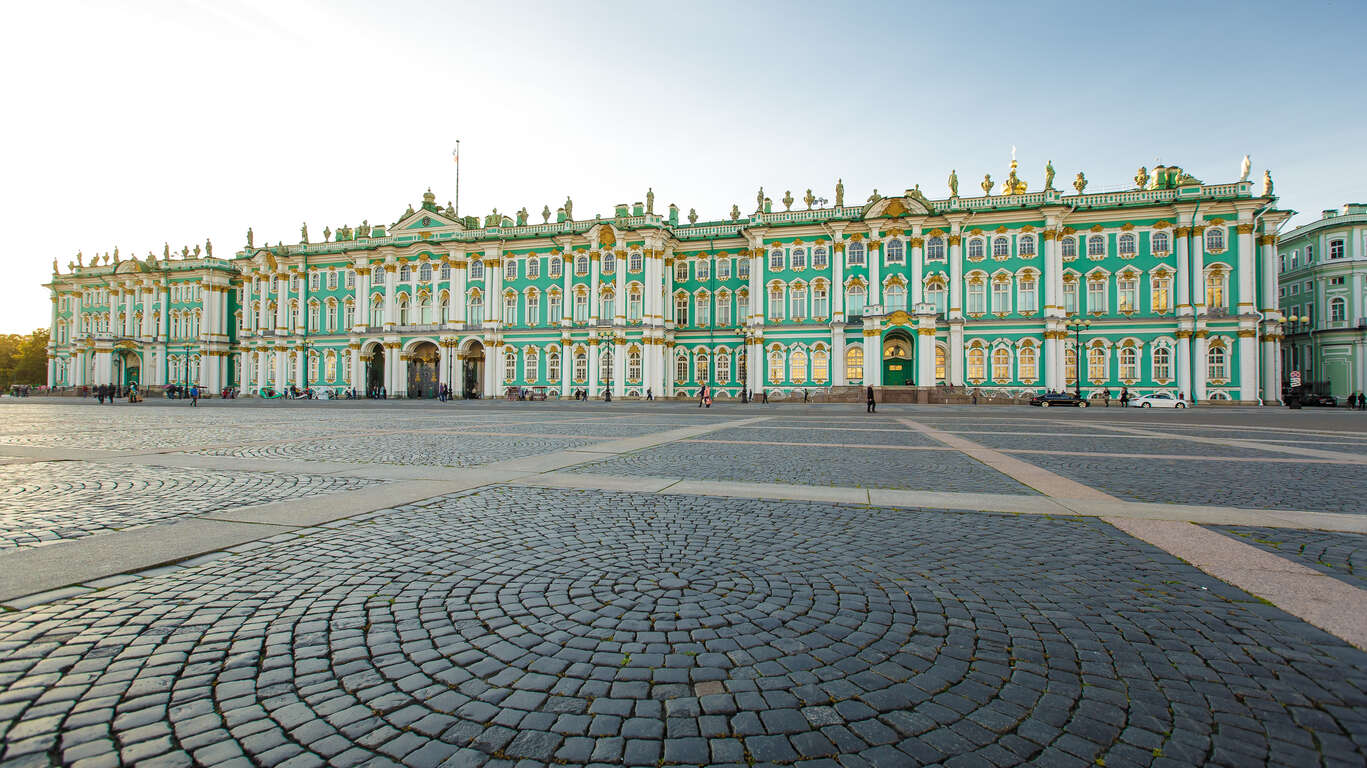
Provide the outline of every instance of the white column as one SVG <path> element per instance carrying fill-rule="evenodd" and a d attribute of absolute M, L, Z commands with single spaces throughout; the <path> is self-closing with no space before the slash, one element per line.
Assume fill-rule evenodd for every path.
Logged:
<path fill-rule="evenodd" d="M 1192 302 L 1196 315 L 1202 315 L 1206 313 L 1204 282 L 1204 233 L 1206 226 L 1192 226 L 1191 231 L 1191 280 Z"/>
<path fill-rule="evenodd" d="M 484 369 L 484 396 L 488 398 L 497 398 L 502 394 L 501 389 L 502 376 L 500 371 L 502 364 L 502 344 L 494 343 L 486 347 L 486 356 Z"/>
<path fill-rule="evenodd" d="M 1240 329 L 1238 339 L 1239 371 L 1240 399 L 1250 403 L 1259 399 L 1259 364 L 1256 331 L 1249 329 Z"/>
<path fill-rule="evenodd" d="M 909 251 L 909 273 L 910 289 L 908 293 L 911 309 L 924 302 L 923 293 L 923 239 L 921 235 L 921 229 L 919 225 L 913 228 Z"/>
<path fill-rule="evenodd" d="M 881 386 L 881 336 L 876 333 L 877 329 L 866 326 L 864 330 L 863 342 L 864 360 L 864 377 L 863 382 L 865 386 Z"/>
<path fill-rule="evenodd" d="M 1177 381 L 1179 391 L 1185 395 L 1189 401 L 1192 396 L 1191 362 L 1192 354 L 1190 332 L 1179 331 L 1177 341 Z M 1082 356 L 1079 354 L 1079 367 L 1083 364 Z"/>
<path fill-rule="evenodd" d="M 843 324 L 845 318 L 844 283 L 844 245 L 838 238 L 831 249 L 833 284 L 831 290 L 831 317 L 834 323 Z M 843 369 L 843 359 L 841 363 Z"/>
<path fill-rule="evenodd" d="M 619 339 L 613 344 L 613 377 L 612 388 L 614 398 L 619 398 L 625 395 L 626 370 L 625 349 L 624 343 Z M 619 272 L 624 271 L 624 267 L 620 267 Z"/>
<path fill-rule="evenodd" d="M 503 275 L 500 249 L 496 246 L 491 246 L 485 249 L 484 265 L 485 269 L 485 283 L 488 288 L 486 299 L 486 322 L 484 326 L 498 328 L 502 324 L 503 300 L 502 290 L 503 280 Z M 502 380 L 501 373 L 497 380 Z"/>
<path fill-rule="evenodd" d="M 1191 270 L 1189 248 L 1189 228 L 1180 226 L 1175 229 L 1174 236 L 1176 247 L 1176 255 L 1175 296 L 1177 316 L 1192 315 L 1190 284 L 1191 280 Z"/>
<path fill-rule="evenodd" d="M 1238 277 L 1238 313 L 1242 315 L 1256 312 L 1256 256 L 1253 234 L 1253 224 L 1247 220 L 1236 225 L 1238 256 L 1236 269 Z"/>
<path fill-rule="evenodd" d="M 466 304 L 467 300 L 466 294 L 467 290 L 468 260 L 462 256 L 458 256 L 452 267 L 452 299 L 453 303 L 452 312 L 453 321 L 458 327 L 463 325 L 468 321 Z M 463 384 L 463 371 L 460 375 Z"/>
<path fill-rule="evenodd" d="M 843 386 L 847 385 L 845 362 L 846 349 L 844 327 L 843 321 L 832 324 L 831 333 L 831 349 L 832 383 L 836 386 Z"/>
<path fill-rule="evenodd" d="M 1207 364 L 1208 338 L 1203 332 L 1199 332 L 1195 335 L 1194 346 L 1194 356 L 1192 372 L 1194 378 L 1193 397 L 1197 402 L 1204 402 L 1208 398 L 1207 387 Z"/>
<path fill-rule="evenodd" d="M 587 388 L 591 398 L 600 396 L 598 379 L 600 362 L 600 344 L 591 339 L 589 350 L 589 358 L 588 362 L 589 366 L 587 381 L 588 381 Z"/>
<path fill-rule="evenodd" d="M 950 379 L 950 384 L 954 386 L 963 386 L 965 382 L 965 366 L 964 351 L 963 320 L 951 321 L 949 328 L 949 344 L 947 361 L 949 369 L 947 373 Z"/>
<path fill-rule="evenodd" d="M 383 327 L 386 332 L 392 331 L 397 323 L 396 298 L 397 265 L 386 262 L 384 266 L 384 284 Z M 387 369 L 390 362 L 386 353 L 385 363 Z"/>
<path fill-rule="evenodd" d="M 560 392 L 562 398 L 568 398 L 572 387 L 571 380 L 573 350 L 568 336 L 562 336 L 560 362 L 561 369 L 560 374 Z M 558 254 L 553 254 L 552 258 L 559 258 Z"/>
<path fill-rule="evenodd" d="M 881 255 L 883 251 L 881 242 L 877 239 L 879 232 L 875 229 L 870 232 L 866 257 L 868 261 L 869 288 L 866 302 L 871 305 L 877 305 L 882 303 L 881 294 Z"/>
<path fill-rule="evenodd" d="M 562 260 L 562 275 L 563 285 L 561 326 L 567 327 L 571 325 L 574 298 L 573 291 L 573 253 L 567 246 L 559 255 Z"/>
<path fill-rule="evenodd" d="M 155 336 L 155 328 L 152 318 L 153 312 L 154 290 L 152 286 L 144 286 L 142 290 L 143 300 L 143 321 L 140 335 L 146 338 L 151 338 Z"/>
<path fill-rule="evenodd" d="M 362 262 L 358 260 L 351 265 L 355 274 L 352 299 L 354 311 L 352 326 L 346 330 L 353 332 L 360 332 L 363 326 L 367 325 L 369 316 L 368 290 L 369 280 L 369 269 L 363 269 Z"/>
<path fill-rule="evenodd" d="M 626 320 L 627 296 L 627 270 L 628 262 L 623 251 L 623 255 L 615 259 L 615 287 L 614 314 L 613 323 L 620 326 L 625 324 Z"/>
<path fill-rule="evenodd" d="M 290 278 L 288 272 L 281 272 L 278 276 L 278 286 L 277 309 L 275 321 L 275 331 L 277 335 L 284 334 L 288 332 L 288 306 L 291 294 L 290 287 Z M 278 375 L 282 374 L 283 370 L 278 371 Z"/>
<path fill-rule="evenodd" d="M 116 288 L 111 288 L 108 290 L 109 296 L 108 319 L 108 326 L 110 334 L 117 335 L 120 331 L 117 320 L 117 308 L 121 300 L 120 291 Z M 107 381 L 102 383 L 108 383 Z"/>
<path fill-rule="evenodd" d="M 600 310 L 599 296 L 600 288 L 600 253 L 595 251 L 590 254 L 590 275 L 589 308 L 590 325 L 597 326 L 600 320 L 599 314 Z M 594 355 L 598 354 L 595 348 Z"/>

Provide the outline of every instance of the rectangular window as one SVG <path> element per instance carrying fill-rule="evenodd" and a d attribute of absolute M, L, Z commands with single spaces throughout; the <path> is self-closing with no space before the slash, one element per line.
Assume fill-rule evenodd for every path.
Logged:
<path fill-rule="evenodd" d="M 561 277 L 563 270 L 563 261 L 559 256 L 551 255 L 548 265 L 548 273 L 550 277 L 555 278 Z"/>
<path fill-rule="evenodd" d="M 504 281 L 508 282 L 516 280 L 518 275 L 517 262 L 515 258 L 508 258 L 504 264 Z"/>
<path fill-rule="evenodd" d="M 722 258 L 717 261 L 716 273 L 719 280 L 729 280 L 731 276 L 731 262 L 729 258 Z"/>
<path fill-rule="evenodd" d="M 1154 277 L 1152 284 L 1152 311 L 1156 313 L 1167 313 L 1171 307 L 1171 279 L 1165 275 Z"/>
<path fill-rule="evenodd" d="M 1088 282 L 1088 312 L 1107 312 L 1107 286 L 1105 281 L 1099 280 L 1092 280 Z"/>
<path fill-rule="evenodd" d="M 813 288 L 813 313 L 814 317 L 823 319 L 829 316 L 829 300 L 827 288 L 822 287 Z"/>
<path fill-rule="evenodd" d="M 796 288 L 791 293 L 791 300 L 792 310 L 791 315 L 794 320 L 799 321 L 804 320 L 806 316 L 807 292 L 805 288 Z"/>
<path fill-rule="evenodd" d="M 750 275 L 750 262 L 748 258 L 743 258 L 737 261 L 737 277 L 743 279 L 748 279 Z"/>
<path fill-rule="evenodd" d="M 729 295 L 724 294 L 717 297 L 717 324 L 722 327 L 731 325 L 731 299 Z"/>
<path fill-rule="evenodd" d="M 534 257 L 527 258 L 526 275 L 528 279 L 537 279 L 539 276 L 540 270 L 539 268 L 541 259 Z"/>
<path fill-rule="evenodd" d="M 1019 302 L 1018 311 L 1021 313 L 1033 313 L 1037 311 L 1037 282 L 1032 278 L 1024 278 L 1020 281 L 1018 294 Z"/>
<path fill-rule="evenodd" d="M 976 314 L 980 315 L 985 313 L 986 295 L 985 285 L 979 281 L 968 284 L 968 293 L 967 312 L 970 314 Z"/>
<path fill-rule="evenodd" d="M 1131 278 L 1123 278 L 1118 281 L 1118 298 L 1120 311 L 1125 312 L 1133 312 L 1138 310 L 1138 283 L 1137 279 Z"/>
<path fill-rule="evenodd" d="M 560 294 L 552 294 L 549 301 L 548 310 L 548 321 L 552 323 L 558 323 L 563 317 L 563 302 Z"/>
<path fill-rule="evenodd" d="M 696 325 L 704 327 L 711 325 L 710 298 L 705 295 L 697 296 L 695 301 L 696 311 Z"/>
<path fill-rule="evenodd" d="M 1006 281 L 998 281 L 993 283 L 992 308 L 994 312 L 1001 313 L 1005 313 L 1010 311 L 1010 283 Z"/>
<path fill-rule="evenodd" d="M 706 281 L 710 279 L 710 267 L 709 262 L 705 259 L 699 259 L 696 263 L 695 269 L 696 279 L 699 281 Z"/>
<path fill-rule="evenodd" d="M 539 309 L 539 295 L 532 294 L 527 297 L 527 324 L 530 326 L 535 326 L 540 324 Z"/>
<path fill-rule="evenodd" d="M 1063 286 L 1064 306 L 1066 314 L 1074 314 L 1078 312 L 1078 284 L 1075 282 L 1065 282 Z"/>

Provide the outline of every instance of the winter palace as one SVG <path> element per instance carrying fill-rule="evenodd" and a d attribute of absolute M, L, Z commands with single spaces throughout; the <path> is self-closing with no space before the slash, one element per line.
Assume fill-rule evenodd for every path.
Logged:
<path fill-rule="evenodd" d="M 949 175 L 947 197 L 932 200 L 917 188 L 849 205 L 839 182 L 831 200 L 786 192 L 777 206 L 761 189 L 748 216 L 734 205 L 727 218 L 705 222 L 673 205 L 657 214 L 652 191 L 644 202 L 617 205 L 612 217 L 575 218 L 571 199 L 531 224 L 527 212 L 461 218 L 429 192 L 389 225 L 343 226 L 311 241 L 305 226 L 298 244 L 256 245 L 249 229 L 245 247 L 229 258 L 215 256 L 211 244 L 142 258 L 77 258 L 64 273 L 54 261 L 49 382 L 55 386 L 198 383 L 214 393 L 231 386 L 248 395 L 295 386 L 427 397 L 447 383 L 458 396 L 499 396 L 512 386 L 544 387 L 550 394 L 689 396 L 708 383 L 719 397 L 871 385 L 1016 393 L 1079 388 L 1083 394 L 1166 391 L 1197 401 L 1275 402 L 1280 396 L 1282 317 L 1279 311 L 1277 228 L 1292 212 L 1276 209 L 1269 174 L 1255 193 L 1246 158 L 1240 180 L 1208 185 L 1176 167 L 1141 168 L 1131 183 L 1089 194 L 1085 174 L 1077 173 L 1071 194 L 1054 188 L 1051 163 L 1041 189 L 1032 192 L 1013 161 L 1003 182 L 984 176 L 980 194 L 961 197 L 957 173 Z"/>

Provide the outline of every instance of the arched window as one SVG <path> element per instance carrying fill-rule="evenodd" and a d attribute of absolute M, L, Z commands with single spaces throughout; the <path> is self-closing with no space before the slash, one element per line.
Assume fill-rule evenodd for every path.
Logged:
<path fill-rule="evenodd" d="M 1018 239 L 1017 246 L 1018 252 L 1021 257 L 1030 257 L 1034 256 L 1036 252 L 1035 247 L 1035 240 L 1033 236 L 1029 235 L 1023 235 Z"/>
<path fill-rule="evenodd" d="M 1118 241 L 1118 250 L 1120 255 L 1134 257 L 1137 252 L 1137 247 L 1136 236 L 1131 233 L 1124 233 L 1119 236 Z"/>
<path fill-rule="evenodd" d="M 993 254 L 994 258 L 1004 258 L 1009 256 L 1010 252 L 1010 246 L 1009 239 L 1003 236 L 997 236 L 993 242 Z"/>
<path fill-rule="evenodd" d="M 986 352 L 981 348 L 973 348 L 968 351 L 968 379 L 976 381 L 980 381 L 986 378 L 985 364 L 986 360 Z"/>
<path fill-rule="evenodd" d="M 943 260 L 945 257 L 945 243 L 943 238 L 939 236 L 933 236 L 927 241 L 926 254 L 927 260 Z"/>
<path fill-rule="evenodd" d="M 581 384 L 587 382 L 588 363 L 586 351 L 581 348 L 574 351 L 572 366 L 573 364 L 572 374 L 574 382 Z"/>
<path fill-rule="evenodd" d="M 468 276 L 470 280 L 475 280 L 482 281 L 484 277 L 484 267 L 482 262 L 477 257 L 469 261 Z"/>
<path fill-rule="evenodd" d="M 1225 276 L 1222 270 L 1214 270 L 1208 273 L 1206 280 L 1206 304 L 1211 307 L 1224 307 L 1226 303 L 1225 288 Z"/>
<path fill-rule="evenodd" d="M 806 268 L 806 250 L 802 248 L 797 248 L 792 250 L 791 259 L 791 267 L 796 270 Z"/>
<path fill-rule="evenodd" d="M 1337 297 L 1330 300 L 1329 305 L 1329 320 L 1336 323 L 1345 321 L 1346 315 L 1346 303 L 1343 298 Z"/>
<path fill-rule="evenodd" d="M 1153 234 L 1151 240 L 1151 250 L 1155 253 L 1166 253 L 1170 251 L 1170 241 L 1169 236 L 1166 232 L 1160 231 Z"/>
<path fill-rule="evenodd" d="M 604 291 L 600 296 L 599 316 L 601 321 L 610 323 L 614 316 L 615 310 L 615 306 L 614 295 L 612 291 Z"/>
<path fill-rule="evenodd" d="M 627 351 L 627 378 L 629 382 L 638 383 L 642 377 L 642 360 L 640 348 L 634 346 Z"/>
<path fill-rule="evenodd" d="M 429 324 L 433 323 L 433 309 L 430 295 L 424 294 L 419 296 L 418 305 L 417 322 L 424 324 Z"/>
<path fill-rule="evenodd" d="M 865 256 L 866 250 L 864 244 L 858 240 L 849 244 L 847 250 L 847 264 L 853 266 L 863 265 L 865 261 Z"/>
<path fill-rule="evenodd" d="M 943 381 L 947 379 L 946 368 L 946 357 L 945 348 L 940 346 L 936 346 L 935 353 L 935 378 L 939 381 Z"/>
<path fill-rule="evenodd" d="M 1018 353 L 1018 375 L 1020 380 L 1026 382 L 1032 382 L 1038 378 L 1037 371 L 1037 350 L 1032 346 L 1023 346 Z"/>
<path fill-rule="evenodd" d="M 1224 380 L 1228 378 L 1227 363 L 1227 351 L 1222 346 L 1212 346 L 1208 351 L 1207 357 L 1208 361 L 1208 378 L 1212 380 Z"/>
<path fill-rule="evenodd" d="M 676 384 L 683 384 L 688 381 L 689 363 L 687 355 L 682 349 L 676 356 L 675 363 L 675 380 Z"/>
<path fill-rule="evenodd" d="M 430 262 L 423 262 L 420 267 L 419 274 L 419 280 L 423 282 L 430 282 L 432 279 L 432 268 Z"/>
<path fill-rule="evenodd" d="M 450 272 L 451 268 L 448 263 L 442 263 L 440 271 L 440 280 L 445 281 L 450 281 Z M 352 287 L 349 284 L 348 287 Z"/>
<path fill-rule="evenodd" d="M 599 381 L 600 385 L 607 386 L 613 381 L 614 375 L 614 369 L 613 350 L 611 346 L 603 345 L 600 352 L 600 362 Z"/>
<path fill-rule="evenodd" d="M 603 274 L 614 274 L 616 270 L 616 258 L 614 252 L 608 250 L 604 250 L 601 259 L 601 269 Z"/>
<path fill-rule="evenodd" d="M 1077 255 L 1077 248 L 1076 239 L 1071 237 L 1063 239 L 1062 243 L 1061 254 L 1063 258 L 1075 258 Z"/>
<path fill-rule="evenodd" d="M 985 255 L 985 248 L 983 239 L 979 238 L 974 238 L 970 240 L 968 248 L 968 258 L 974 261 L 978 261 L 983 259 Z"/>
<path fill-rule="evenodd" d="M 1153 378 L 1157 381 L 1161 383 L 1165 382 L 1171 379 L 1171 350 L 1167 347 L 1154 347 L 1152 354 L 1152 360 Z"/>
<path fill-rule="evenodd" d="M 861 285 L 852 285 L 847 288 L 845 297 L 846 299 L 846 316 L 851 319 L 855 318 L 862 317 L 866 303 L 867 294 L 865 288 Z"/>
<path fill-rule="evenodd" d="M 776 348 L 770 351 L 768 357 L 768 378 L 770 383 L 777 384 L 784 380 L 784 355 L 782 351 Z"/>
<path fill-rule="evenodd" d="M 478 325 L 483 323 L 483 312 L 484 308 L 482 295 L 478 293 L 472 293 L 468 299 L 467 312 L 467 323 L 471 324 Z"/>
<path fill-rule="evenodd" d="M 849 346 L 846 351 L 846 356 L 845 365 L 847 382 L 851 382 L 861 381 L 863 377 L 864 361 L 864 354 L 861 346 Z"/>
<path fill-rule="evenodd" d="M 552 254 L 548 261 L 548 275 L 553 278 L 560 278 L 563 274 L 565 260 L 564 256 L 557 254 Z"/>
<path fill-rule="evenodd" d="M 1214 252 L 1219 252 L 1225 250 L 1225 230 L 1221 227 L 1211 227 L 1205 231 L 1205 247 L 1207 251 Z"/>
<path fill-rule="evenodd" d="M 884 297 L 885 307 L 887 311 L 903 310 L 906 309 L 906 289 L 904 285 L 900 283 L 894 283 L 887 286 Z"/>
<path fill-rule="evenodd" d="M 633 322 L 638 322 L 642 320 L 643 308 L 642 300 L 643 296 L 641 286 L 634 284 L 628 288 L 628 305 L 627 320 Z"/>
<path fill-rule="evenodd" d="M 701 384 L 709 382 L 709 362 L 707 350 L 700 348 L 696 350 L 694 358 L 694 364 L 695 381 Z"/>
<path fill-rule="evenodd" d="M 1108 359 L 1107 352 L 1103 347 L 1095 346 L 1088 350 L 1088 374 L 1090 383 L 1095 384 L 1100 384 L 1105 382 L 1108 378 L 1106 369 Z"/>
<path fill-rule="evenodd" d="M 946 291 L 946 287 L 943 280 L 932 278 L 927 281 L 925 288 L 926 301 L 930 303 L 934 306 L 936 312 L 940 314 L 945 314 L 947 310 Z"/>
<path fill-rule="evenodd" d="M 320 312 L 320 305 L 315 301 L 311 301 L 308 306 L 308 326 L 304 332 L 316 332 L 321 329 Z"/>
<path fill-rule="evenodd" d="M 674 264 L 674 279 L 677 284 L 688 281 L 688 266 L 687 261 L 683 259 L 679 259 Z"/>
<path fill-rule="evenodd" d="M 504 355 L 504 384 L 510 384 L 517 380 L 517 355 L 513 349 L 509 348 Z"/>
<path fill-rule="evenodd" d="M 405 326 L 410 324 L 410 319 L 408 298 L 406 294 L 400 294 L 398 301 L 398 323 Z"/>
<path fill-rule="evenodd" d="M 643 266 L 643 257 L 641 252 L 637 251 L 633 251 L 629 256 L 628 270 L 633 273 L 642 271 Z"/>
<path fill-rule="evenodd" d="M 410 267 L 406 264 L 400 265 L 398 280 L 402 282 L 406 282 L 410 281 L 412 276 Z"/>
<path fill-rule="evenodd" d="M 306 384 L 317 382 L 319 378 L 320 360 L 317 351 L 310 351 L 308 355 L 307 368 L 307 379 Z"/>
<path fill-rule="evenodd" d="M 587 323 L 589 319 L 589 300 L 587 290 L 581 286 L 575 293 L 573 303 L 573 321 L 576 323 Z"/>
<path fill-rule="evenodd" d="M 546 373 L 547 380 L 551 382 L 559 382 L 561 373 L 561 364 L 562 366 L 561 354 L 558 348 L 553 348 L 547 352 Z"/>
<path fill-rule="evenodd" d="M 371 306 L 369 326 L 378 327 L 383 326 L 383 306 L 382 299 L 377 295 L 372 302 Z"/>
<path fill-rule="evenodd" d="M 1122 347 L 1118 354 L 1120 373 L 1120 379 L 1127 381 L 1133 381 L 1138 379 L 1138 355 L 1137 350 L 1131 347 Z"/>
<path fill-rule="evenodd" d="M 828 265 L 828 250 L 824 247 L 818 247 L 813 250 L 813 267 L 817 269 L 825 269 Z"/>
<path fill-rule="evenodd" d="M 808 358 L 806 352 L 800 348 L 795 350 L 791 353 L 789 362 L 790 374 L 790 380 L 794 383 L 803 383 L 807 381 L 807 366 Z"/>
<path fill-rule="evenodd" d="M 449 292 L 443 291 L 439 299 L 438 316 L 438 322 L 443 323 L 447 323 L 451 321 Z"/>
<path fill-rule="evenodd" d="M 905 256 L 904 245 L 902 239 L 893 239 L 888 241 L 886 248 L 886 261 L 889 263 L 900 263 L 904 261 Z"/>
<path fill-rule="evenodd" d="M 829 354 L 824 348 L 817 348 L 812 353 L 812 380 L 818 384 L 825 384 L 829 379 Z"/>
<path fill-rule="evenodd" d="M 1160 272 L 1154 274 L 1151 280 L 1151 308 L 1154 313 L 1167 313 L 1171 307 L 1171 294 L 1172 280 L 1170 275 L 1166 272 Z"/>
<path fill-rule="evenodd" d="M 768 319 L 776 321 L 781 321 L 785 315 L 785 294 L 784 287 L 780 284 L 775 284 L 769 288 L 768 313 Z"/>
<path fill-rule="evenodd" d="M 575 275 L 582 276 L 589 274 L 589 256 L 582 254 L 575 258 Z"/>
<path fill-rule="evenodd" d="M 992 351 L 992 379 L 997 382 L 1009 382 L 1011 378 L 1011 358 L 1010 351 L 1004 347 L 998 347 Z"/>
<path fill-rule="evenodd" d="M 327 286 L 328 290 L 335 290 L 338 286 L 338 274 L 334 269 L 330 269 L 327 274 Z"/>
<path fill-rule="evenodd" d="M 1078 369 L 1077 352 L 1074 347 L 1070 346 L 1065 349 L 1065 379 L 1067 383 L 1072 384 L 1077 382 L 1078 374 Z"/>
<path fill-rule="evenodd" d="M 769 271 L 781 271 L 784 267 L 783 251 L 775 249 L 770 252 L 769 265 Z"/>
<path fill-rule="evenodd" d="M 1105 255 L 1106 250 L 1104 237 L 1100 235 L 1095 235 L 1088 238 L 1087 243 L 1087 253 L 1088 257 L 1101 257 Z"/>
<path fill-rule="evenodd" d="M 689 298 L 687 294 L 680 293 L 676 295 L 674 304 L 676 325 L 683 326 L 688 325 L 689 309 Z"/>

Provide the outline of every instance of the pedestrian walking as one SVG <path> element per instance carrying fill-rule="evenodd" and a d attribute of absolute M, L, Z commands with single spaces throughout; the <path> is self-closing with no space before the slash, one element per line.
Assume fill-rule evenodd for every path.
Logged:
<path fill-rule="evenodd" d="M 766 390 L 761 393 L 761 404 L 769 404 L 769 399 L 768 394 Z"/>
<path fill-rule="evenodd" d="M 707 399 L 707 385 L 702 385 L 699 390 L 699 408 L 703 408 L 704 404 Z"/>
<path fill-rule="evenodd" d="M 876 402 L 874 389 L 872 385 L 868 385 L 866 391 L 866 413 L 876 413 Z"/>
<path fill-rule="evenodd" d="M 1103 389 L 1102 397 L 1105 407 L 1109 408 L 1109 404 L 1111 399 L 1111 392 L 1108 387 Z"/>
<path fill-rule="evenodd" d="M 1128 403 L 1130 399 L 1130 393 L 1128 392 L 1128 388 L 1127 386 L 1122 389 L 1120 397 L 1120 402 L 1122 407 L 1128 407 Z"/>
<path fill-rule="evenodd" d="M 95 393 L 99 404 L 104 404 L 104 385 L 97 385 L 95 388 Z"/>
<path fill-rule="evenodd" d="M 809 398 L 809 391 L 806 387 L 803 390 L 803 404 L 809 403 L 810 399 Z"/>
<path fill-rule="evenodd" d="M 748 395 L 748 391 L 744 386 L 740 395 L 741 404 L 746 404 L 749 402 Z"/>
<path fill-rule="evenodd" d="M 190 391 L 190 395 L 192 402 L 192 407 L 197 407 L 199 397 L 200 393 L 198 385 L 192 385 Z"/>
<path fill-rule="evenodd" d="M 653 394 L 652 389 L 648 387 L 646 391 L 646 401 L 653 401 Z"/>

